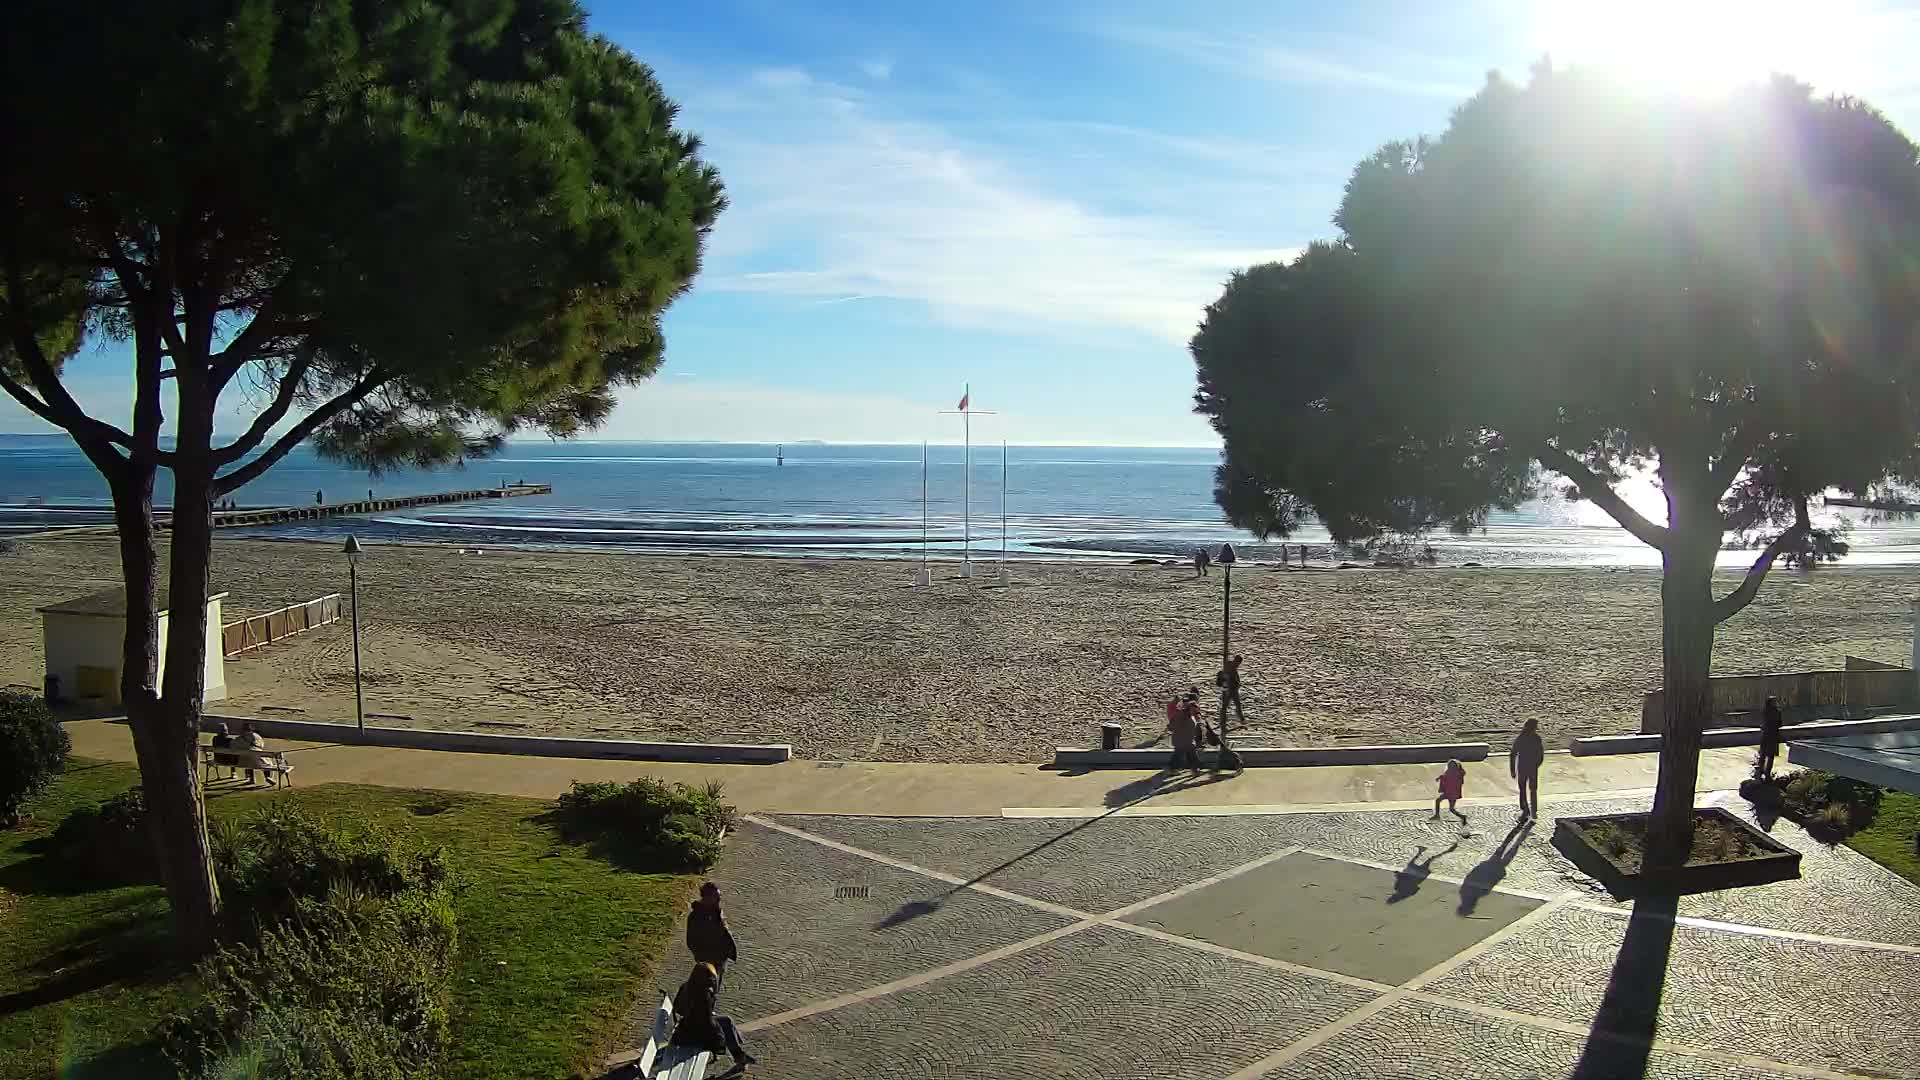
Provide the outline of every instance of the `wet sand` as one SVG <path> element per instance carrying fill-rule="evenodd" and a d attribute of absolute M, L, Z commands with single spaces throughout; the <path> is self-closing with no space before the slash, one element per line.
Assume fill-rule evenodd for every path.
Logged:
<path fill-rule="evenodd" d="M 1209 684 L 1219 662 L 1222 572 L 1197 580 L 1189 567 L 1022 563 L 1007 590 L 961 581 L 937 563 L 934 589 L 911 589 L 911 565 L 891 562 L 490 551 L 480 557 L 441 547 L 375 547 L 361 559 L 363 679 L 370 723 L 591 736 L 793 743 L 797 756 L 843 760 L 1042 761 L 1056 745 L 1095 745 L 1100 721 L 1120 720 L 1127 746 L 1159 736 L 1166 692 Z M 1652 571 L 1544 569 L 1284 571 L 1250 564 L 1234 574 L 1234 650 L 1245 654 L 1249 743 L 1307 745 L 1484 738 L 1497 744 L 1532 715 L 1553 747 L 1575 736 L 1637 730 L 1641 692 L 1659 683 L 1658 578 Z M 1920 570 L 1840 570 L 1773 575 L 1756 604 L 1721 628 L 1714 669 L 1723 674 L 1838 666 L 1847 653 L 1904 663 L 1910 652 L 1907 600 L 1920 595 Z M 0 682 L 39 688 L 43 657 L 36 607 L 118 584 L 117 552 L 110 537 L 82 535 L 24 541 L 0 559 Z M 345 620 L 227 661 L 228 712 L 351 721 L 354 709 L 351 638 Z M 229 592 L 227 620 L 348 588 L 345 558 L 330 544 L 221 539 L 215 547 L 214 588 Z"/>

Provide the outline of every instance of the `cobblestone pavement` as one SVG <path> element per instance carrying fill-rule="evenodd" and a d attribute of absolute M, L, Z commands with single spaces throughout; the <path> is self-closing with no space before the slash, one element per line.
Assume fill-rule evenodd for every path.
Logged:
<path fill-rule="evenodd" d="M 1774 836 L 1804 852 L 1802 879 L 1653 906 L 1616 904 L 1551 848 L 1552 817 L 1635 808 L 1633 801 L 1549 803 L 1546 820 L 1524 829 L 1512 810 L 1480 807 L 1466 826 L 1403 810 L 1277 815 L 1041 819 L 784 816 L 746 819 L 717 872 L 743 957 L 728 973 L 721 999 L 761 1060 L 752 1076 L 808 1078 L 1190 1077 L 1220 1080 L 1511 1077 L 1920 1077 L 1920 890 L 1845 848 L 1827 849 L 1786 821 L 1772 824 Z M 663 980 L 690 960 L 677 948 Z M 1116 792 L 1115 806 L 1151 792 Z"/>

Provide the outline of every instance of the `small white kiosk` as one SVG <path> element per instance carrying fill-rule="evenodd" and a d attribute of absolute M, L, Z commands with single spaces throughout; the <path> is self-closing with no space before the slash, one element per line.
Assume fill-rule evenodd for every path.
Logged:
<path fill-rule="evenodd" d="M 62 699 L 92 701 L 112 707 L 120 704 L 120 687 L 127 602 L 124 589 L 112 589 L 37 609 L 42 618 L 45 666 L 50 685 Z M 207 604 L 204 701 L 212 701 L 226 697 L 222 635 L 222 602 L 227 593 L 210 594 Z M 168 593 L 164 579 L 160 585 L 158 598 L 159 678 L 163 678 L 169 630 Z"/>

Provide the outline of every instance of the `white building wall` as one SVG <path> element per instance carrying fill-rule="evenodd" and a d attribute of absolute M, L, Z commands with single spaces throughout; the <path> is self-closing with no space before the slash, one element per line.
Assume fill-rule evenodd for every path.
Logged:
<path fill-rule="evenodd" d="M 116 694 L 122 667 L 124 620 L 116 616 L 80 615 L 42 612 L 43 642 L 47 673 L 57 676 L 61 697 L 74 700 L 79 690 L 78 670 L 82 667 L 98 667 L 113 670 Z M 216 599 L 209 601 L 206 645 L 204 701 L 220 700 L 227 696 L 222 649 L 222 603 Z M 156 679 L 163 679 L 171 613 L 163 613 L 159 618 L 159 661 Z"/>

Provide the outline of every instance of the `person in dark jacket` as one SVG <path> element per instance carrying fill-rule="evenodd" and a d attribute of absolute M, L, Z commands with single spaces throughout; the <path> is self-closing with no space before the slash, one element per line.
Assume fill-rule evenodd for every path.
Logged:
<path fill-rule="evenodd" d="M 1756 763 L 1755 776 L 1760 779 L 1771 780 L 1773 775 L 1773 766 L 1781 745 L 1781 731 L 1783 724 L 1783 714 L 1776 697 L 1768 696 L 1763 709 L 1759 755 Z"/>
<path fill-rule="evenodd" d="M 1515 739 L 1509 755 L 1510 773 L 1517 781 L 1523 820 L 1537 818 L 1539 809 L 1539 772 L 1544 760 L 1544 743 L 1537 729 L 1537 719 L 1528 719 Z"/>
<path fill-rule="evenodd" d="M 686 946 L 697 962 L 712 965 L 718 977 L 723 981 L 727 964 L 738 959 L 737 945 L 726 923 L 721 904 L 720 890 L 713 881 L 702 883 L 699 899 L 690 904 L 686 922 Z"/>
<path fill-rule="evenodd" d="M 716 1013 L 719 976 L 713 965 L 699 962 L 674 996 L 673 1006 L 676 1022 L 670 1044 L 717 1053 L 724 1049 L 735 1062 L 737 1073 L 757 1060 L 742 1047 L 737 1028 L 730 1017 Z"/>

